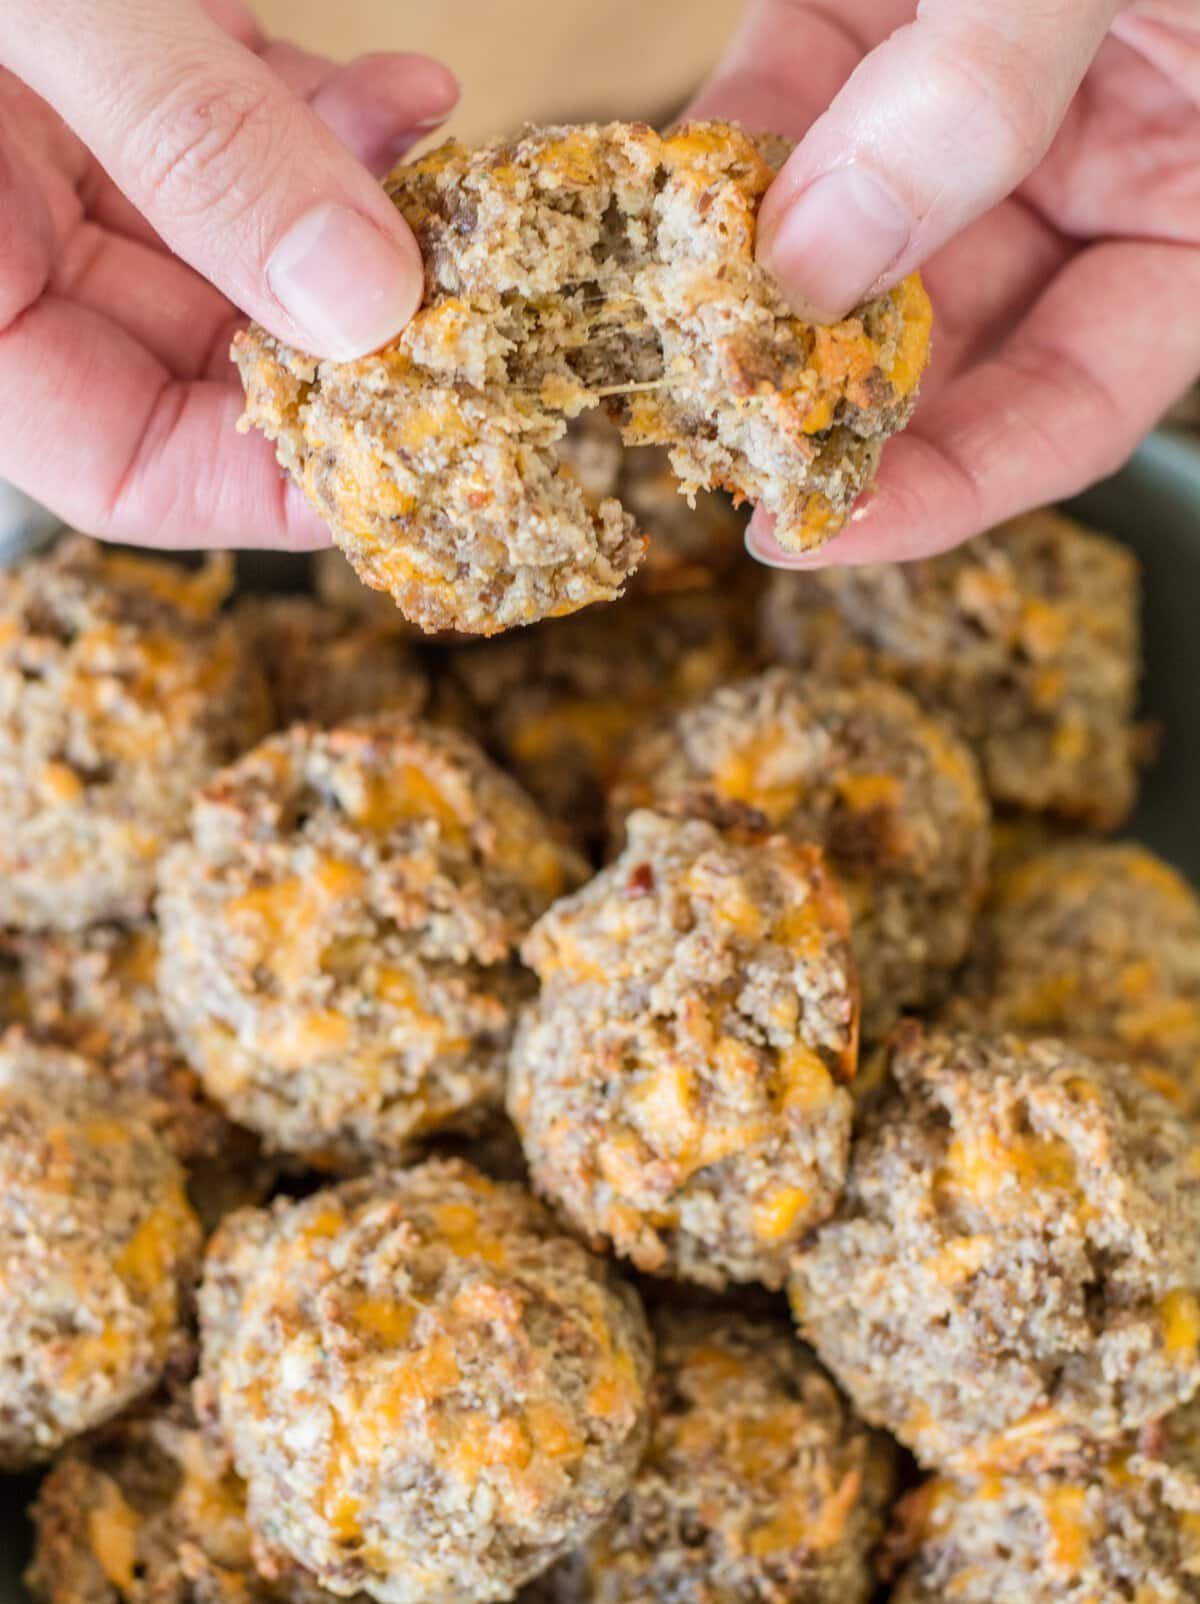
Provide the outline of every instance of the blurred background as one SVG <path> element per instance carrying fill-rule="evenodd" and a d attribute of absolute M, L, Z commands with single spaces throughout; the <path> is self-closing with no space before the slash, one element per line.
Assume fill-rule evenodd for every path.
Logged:
<path fill-rule="evenodd" d="M 440 57 L 458 75 L 464 96 L 448 130 L 469 140 L 505 130 L 522 121 L 603 117 L 642 117 L 651 121 L 680 105 L 714 62 L 743 9 L 743 0 L 504 0 L 334 0 L 250 0 L 269 31 L 338 58 L 381 49 L 419 50 Z"/>

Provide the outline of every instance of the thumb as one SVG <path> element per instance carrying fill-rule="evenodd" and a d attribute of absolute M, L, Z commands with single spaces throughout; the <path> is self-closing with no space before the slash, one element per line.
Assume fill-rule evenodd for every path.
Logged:
<path fill-rule="evenodd" d="M 255 54 L 222 31 L 194 0 L 6 0 L 0 30 L 0 60 L 52 105 L 171 248 L 277 336 L 321 356 L 345 361 L 374 350 L 395 336 L 416 310 L 422 293 L 422 263 L 415 239 L 380 187 L 313 112 Z M 414 122 L 438 120 L 455 98 L 452 78 L 433 62 L 412 57 Z"/>
<path fill-rule="evenodd" d="M 758 258 L 777 277 L 797 312 L 818 321 L 833 322 L 870 294 L 884 290 L 932 256 L 946 241 L 1016 188 L 1044 156 L 1117 10 L 1120 0 L 921 0 L 915 21 L 899 29 L 866 56 L 793 153 L 764 201 L 760 221 Z M 768 5 L 781 29 L 805 13 L 803 5 Z M 845 6 L 867 29 L 876 0 L 845 0 Z"/>

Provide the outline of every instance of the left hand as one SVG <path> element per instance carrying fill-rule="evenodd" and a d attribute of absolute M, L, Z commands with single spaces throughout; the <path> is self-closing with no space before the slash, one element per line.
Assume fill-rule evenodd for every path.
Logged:
<path fill-rule="evenodd" d="M 148 545 L 309 547 L 328 544 L 329 532 L 280 471 L 267 440 L 235 432 L 243 395 L 229 356 L 231 335 L 247 313 L 284 339 L 327 358 L 347 361 L 395 337 L 421 302 L 423 272 L 418 244 L 374 177 L 447 115 L 458 95 L 451 73 L 427 57 L 398 54 L 372 56 L 341 66 L 264 37 L 240 0 L 5 0 L 0 9 L 0 478 L 7 479 L 86 533 Z"/>

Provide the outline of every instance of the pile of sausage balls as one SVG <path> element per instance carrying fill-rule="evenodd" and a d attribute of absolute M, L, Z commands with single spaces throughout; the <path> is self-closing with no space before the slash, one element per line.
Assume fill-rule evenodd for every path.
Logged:
<path fill-rule="evenodd" d="M 651 456 L 641 494 L 654 557 L 620 602 L 490 641 L 420 640 L 325 555 L 292 596 L 232 595 L 229 566 L 179 567 L 69 538 L 0 578 L 0 1469 L 38 1475 L 29 1588 L 42 1604 L 828 1604 L 1084 1604 L 1200 1599 L 1200 900 L 1172 868 L 1114 832 L 1128 815 L 1150 743 L 1137 723 L 1138 574 L 1121 548 L 1047 511 L 920 564 L 808 574 L 747 572 L 738 521 L 720 501 L 659 515 Z"/>

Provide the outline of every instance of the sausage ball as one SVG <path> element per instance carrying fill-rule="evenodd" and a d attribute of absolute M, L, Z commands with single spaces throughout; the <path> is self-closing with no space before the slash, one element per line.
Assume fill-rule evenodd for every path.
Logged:
<path fill-rule="evenodd" d="M 989 794 L 997 804 L 1058 814 L 1097 827 L 1114 827 L 1127 815 L 1135 796 L 1139 736 L 1133 720 L 1141 658 L 1137 559 L 1121 546 L 1047 510 L 1030 513 L 942 555 L 919 562 L 837 567 L 802 574 L 774 573 L 763 607 L 763 645 L 769 657 L 799 669 L 830 673 L 856 681 L 866 675 L 883 677 L 908 689 L 928 711 L 941 715 L 976 750 Z"/>
<path fill-rule="evenodd" d="M 459 734 L 385 716 L 327 732 L 300 724 L 271 738 L 213 781 L 195 800 L 191 834 L 164 862 L 159 907 L 163 941 L 160 982 L 165 1010 L 212 1097 L 273 1148 L 337 1167 L 407 1150 L 414 1140 L 444 1126 L 474 1122 L 499 1105 L 514 1008 L 529 988 L 516 960 L 516 946 L 534 920 L 582 871 L 523 792 Z"/>
<path fill-rule="evenodd" d="M 534 1184 L 595 1244 L 607 1242 L 643 1270 L 721 1287 L 732 1278 L 780 1286 L 792 1252 L 805 1233 L 832 1211 L 844 1181 L 850 1133 L 857 1011 L 846 910 L 817 852 L 776 837 L 745 845 L 726 840 L 709 824 L 636 813 L 629 821 L 628 845 L 619 859 L 574 896 L 559 902 L 534 928 L 523 951 L 542 981 L 541 995 L 521 1021 L 510 1070 L 509 1109 L 524 1142 Z"/>
<path fill-rule="evenodd" d="M 1032 855 L 995 879 L 985 906 L 971 959 L 947 1011 L 951 1019 L 986 1028 L 1068 1038 L 1093 1054 L 1125 1063 L 1184 1112 L 1200 1114 L 1200 899 L 1182 876 L 1146 849 L 1131 843 L 1082 842 L 1066 843 Z"/>
<path fill-rule="evenodd" d="M 837 1390 L 782 1320 L 724 1311 L 661 1311 L 655 1322 L 657 1365 L 650 1445 L 633 1485 L 606 1526 L 565 1569 L 563 1592 L 581 1604 L 645 1604 L 649 1600 L 670 1600 L 672 1604 L 866 1604 L 874 1593 L 873 1555 L 893 1488 L 895 1456 L 890 1444 L 858 1423 Z"/>
<path fill-rule="evenodd" d="M 0 1470 L 17 1470 L 45 1459 L 69 1439 L 105 1421 L 156 1384 L 171 1358 L 201 1245 L 199 1228 L 186 1200 L 183 1171 L 153 1127 L 152 1113 L 137 1096 L 119 1091 L 81 1059 L 62 1049 L 35 1045 L 13 1031 L 0 1040 L 0 1408 Z"/>
<path fill-rule="evenodd" d="M 878 681 L 845 686 L 776 670 L 721 689 L 634 739 L 613 797 L 617 820 L 632 805 L 709 819 L 724 827 L 777 831 L 796 841 L 822 845 L 849 901 L 862 994 L 864 1035 L 873 1039 L 885 1032 L 903 1008 L 925 1006 L 945 988 L 950 971 L 966 954 L 984 881 L 988 848 L 988 811 L 974 760 L 962 744 L 923 714 L 906 694 Z"/>
<path fill-rule="evenodd" d="M 509 1599 L 521 1585 L 590 1535 L 630 1484 L 646 1440 L 650 1339 L 637 1298 L 575 1241 L 556 1232 L 546 1212 L 520 1187 L 492 1182 L 462 1162 L 431 1162 L 406 1172 L 385 1170 L 308 1198 L 230 1217 L 212 1244 L 201 1296 L 202 1366 L 199 1397 L 246 1483 L 248 1516 L 264 1553 L 289 1557 L 336 1594 L 360 1590 L 384 1604 L 434 1604 Z"/>
<path fill-rule="evenodd" d="M 76 934 L 30 934 L 14 939 L 24 1000 L 23 1017 L 38 1036 L 66 1045 L 102 1069 L 113 1085 L 138 1091 L 146 1098 L 155 1124 L 181 1160 L 189 1164 L 218 1157 L 243 1138 L 205 1095 L 199 1077 L 181 1052 L 163 1012 L 157 986 L 160 945 L 156 926 L 146 919 L 134 925 L 99 924 Z"/>
<path fill-rule="evenodd" d="M 190 793 L 267 729 L 266 691 L 233 625 L 216 614 L 232 580 L 230 564 L 214 560 L 196 574 L 162 561 L 132 557 L 75 537 L 0 575 L 0 926 L 77 931 L 99 920 L 140 917 L 150 905 L 159 855 L 185 828 Z"/>
<path fill-rule="evenodd" d="M 562 837 L 599 857 L 604 845 L 607 796 L 633 735 L 642 726 L 752 669 L 752 589 L 755 580 L 746 563 L 736 579 L 653 596 L 644 594 L 599 611 L 593 610 L 446 654 L 445 673 L 438 686 L 440 716 L 471 730 L 540 803 Z"/>
<path fill-rule="evenodd" d="M 337 610 L 305 595 L 255 596 L 245 596 L 237 610 L 237 622 L 255 662 L 261 666 L 270 692 L 275 724 L 281 728 L 302 720 L 329 727 L 359 716 L 388 712 L 415 716 L 423 712 L 429 693 L 428 682 L 410 646 L 391 627 L 345 610 Z"/>
<path fill-rule="evenodd" d="M 1095 1604 L 1099 1601 L 1133 1600 L 1137 1604 L 1191 1604 L 1200 1599 L 1200 1408 L 1193 1402 L 1104 1460 L 1055 1473 L 932 1481 L 906 1500 L 904 1544 L 912 1558 L 892 1597 L 895 1604 L 1049 1604 Z"/>
<path fill-rule="evenodd" d="M 420 627 L 489 634 L 616 597 L 645 548 L 631 515 L 613 498 L 594 503 L 555 451 L 570 418 L 603 403 L 630 445 L 667 445 L 683 492 L 720 488 L 769 507 L 780 539 L 800 550 L 834 535 L 873 476 L 883 442 L 907 422 L 928 356 L 932 312 L 916 274 L 827 329 L 798 320 L 754 253 L 759 206 L 787 152 L 783 141 L 716 122 L 687 124 L 662 136 L 643 123 L 531 128 L 468 150 L 454 140 L 393 170 L 385 188 L 416 236 L 425 262 L 426 300 L 392 346 L 353 362 L 323 362 L 254 327 L 236 338 L 234 351 L 248 400 L 242 426 L 260 428 L 367 584 L 390 593 Z"/>
<path fill-rule="evenodd" d="M 912 1025 L 901 1034 L 892 1062 L 893 1086 L 868 1116 L 854 1150 L 842 1209 L 797 1256 L 792 1288 L 798 1325 L 867 1420 L 888 1428 L 931 1467 L 964 1470 L 1056 1465 L 1089 1445 L 1110 1443 L 1188 1400 L 1200 1385 L 1200 1159 L 1194 1130 L 1125 1070 L 1089 1059 L 1066 1044 L 955 1034 L 929 1035 Z"/>

